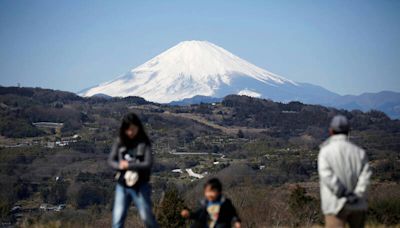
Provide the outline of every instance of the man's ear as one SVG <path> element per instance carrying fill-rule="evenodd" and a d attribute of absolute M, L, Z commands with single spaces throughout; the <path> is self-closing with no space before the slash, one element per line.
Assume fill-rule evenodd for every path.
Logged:
<path fill-rule="evenodd" d="M 329 128 L 329 134 L 330 136 L 334 135 L 334 132 L 332 128 Z"/>

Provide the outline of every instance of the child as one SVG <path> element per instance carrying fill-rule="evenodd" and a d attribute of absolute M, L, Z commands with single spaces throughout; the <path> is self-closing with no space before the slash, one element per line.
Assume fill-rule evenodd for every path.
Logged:
<path fill-rule="evenodd" d="M 241 228 L 241 223 L 235 208 L 230 200 L 222 194 L 222 185 L 220 181 L 216 178 L 211 178 L 204 186 L 204 196 L 205 198 L 201 201 L 201 205 L 200 209 L 192 213 L 186 209 L 182 210 L 181 215 L 182 217 L 195 220 L 195 222 L 192 227 L 197 227 L 201 228 L 205 227 L 212 228 L 225 228 L 232 227 L 232 223 L 235 228 Z"/>

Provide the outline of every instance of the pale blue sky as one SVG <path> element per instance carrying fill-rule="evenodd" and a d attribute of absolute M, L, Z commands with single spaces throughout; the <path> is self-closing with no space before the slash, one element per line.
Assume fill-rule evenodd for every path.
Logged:
<path fill-rule="evenodd" d="M 0 85 L 9 85 L 36 86 L 76 92 L 84 88 L 115 78 L 183 40 L 208 40 L 261 67 L 295 81 L 313 83 L 342 94 L 355 94 L 385 90 L 400 91 L 400 1 L 377 0 L 371 1 L 234 1 L 188 1 L 86 1 L 0 0 Z"/>

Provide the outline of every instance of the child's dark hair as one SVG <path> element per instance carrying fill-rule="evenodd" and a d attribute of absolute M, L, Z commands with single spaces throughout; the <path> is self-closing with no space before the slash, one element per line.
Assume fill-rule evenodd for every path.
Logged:
<path fill-rule="evenodd" d="M 213 190 L 215 190 L 219 192 L 222 192 L 222 184 L 218 178 L 212 178 L 210 179 L 204 184 L 204 188 L 209 187 Z"/>
<path fill-rule="evenodd" d="M 120 142 L 125 146 L 129 146 L 128 147 L 136 145 L 139 143 L 144 143 L 148 145 L 150 145 L 151 144 L 149 139 L 147 135 L 144 130 L 143 126 L 138 116 L 134 113 L 129 113 L 123 117 L 119 133 Z M 125 131 L 132 125 L 134 125 L 138 127 L 138 132 L 134 140 L 128 138 L 125 133 Z"/>

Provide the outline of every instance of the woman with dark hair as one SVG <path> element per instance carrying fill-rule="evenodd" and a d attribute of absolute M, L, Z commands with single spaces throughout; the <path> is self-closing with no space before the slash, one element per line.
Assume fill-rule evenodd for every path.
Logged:
<path fill-rule="evenodd" d="M 127 212 L 131 202 L 133 201 L 139 212 L 141 218 L 147 227 L 158 227 L 158 226 L 152 211 L 151 197 L 151 192 L 149 182 L 153 160 L 150 141 L 144 130 L 142 123 L 136 114 L 130 113 L 123 118 L 119 133 L 119 137 L 114 144 L 108 159 L 108 163 L 113 169 L 117 171 L 116 177 L 117 181 L 113 211 L 112 222 L 112 227 L 123 227 Z"/>

